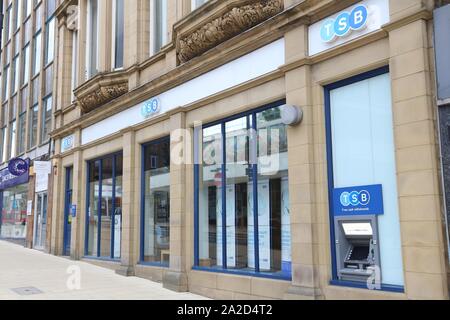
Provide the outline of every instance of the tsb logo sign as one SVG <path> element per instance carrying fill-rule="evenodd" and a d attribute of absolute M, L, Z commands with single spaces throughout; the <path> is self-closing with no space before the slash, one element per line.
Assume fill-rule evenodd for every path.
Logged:
<path fill-rule="evenodd" d="M 340 14 L 334 19 L 328 19 L 324 21 L 320 31 L 322 42 L 330 42 L 334 40 L 338 37 L 343 37 L 347 35 L 352 30 L 359 30 L 363 28 L 367 25 L 368 19 L 368 8 L 364 5 L 359 5 L 350 12 L 345 11 Z"/>
<path fill-rule="evenodd" d="M 150 100 L 145 102 L 142 107 L 141 112 L 141 113 L 144 118 L 148 118 L 155 115 L 159 113 L 161 109 L 161 105 L 159 100 L 158 98 L 154 98 Z"/>
<path fill-rule="evenodd" d="M 355 191 L 351 192 L 343 192 L 340 197 L 340 201 L 342 206 L 346 207 L 353 206 L 367 206 L 370 202 L 370 193 L 364 190 L 359 192 Z"/>

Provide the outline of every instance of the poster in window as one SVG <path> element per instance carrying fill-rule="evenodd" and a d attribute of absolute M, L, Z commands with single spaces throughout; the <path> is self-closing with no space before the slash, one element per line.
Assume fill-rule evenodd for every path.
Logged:
<path fill-rule="evenodd" d="M 269 180 L 260 180 L 258 183 L 258 216 L 259 246 L 260 270 L 270 270 L 270 204 L 270 193 Z M 248 192 L 248 264 L 250 268 L 255 268 L 254 249 L 254 232 L 253 203 L 253 186 L 249 183 Z"/>
<path fill-rule="evenodd" d="M 282 206 L 281 210 L 282 218 L 281 222 L 282 252 L 282 271 L 286 273 L 291 273 L 291 238 L 290 219 L 289 196 L 289 189 L 288 178 L 286 177 L 282 179 L 281 187 L 282 189 Z"/>

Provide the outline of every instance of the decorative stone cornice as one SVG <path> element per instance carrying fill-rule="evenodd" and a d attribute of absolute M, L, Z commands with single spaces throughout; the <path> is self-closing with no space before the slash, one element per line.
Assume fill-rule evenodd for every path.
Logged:
<path fill-rule="evenodd" d="M 75 95 L 83 112 L 87 113 L 119 97 L 125 94 L 129 91 L 127 75 L 122 73 L 110 73 L 106 74 L 100 74 L 87 82 L 75 90 Z"/>
<path fill-rule="evenodd" d="M 179 61 L 183 63 L 188 61 L 195 57 L 200 55 L 227 40 L 257 25 L 283 11 L 284 5 L 284 0 L 254 0 L 244 5 L 237 5 L 232 8 L 221 16 L 209 21 L 199 28 L 185 35 L 181 35 L 177 43 L 177 50 Z"/>

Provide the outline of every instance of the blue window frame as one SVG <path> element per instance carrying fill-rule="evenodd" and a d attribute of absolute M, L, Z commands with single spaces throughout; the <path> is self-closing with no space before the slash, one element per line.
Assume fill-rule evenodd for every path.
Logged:
<path fill-rule="evenodd" d="M 140 247 L 139 264 L 144 265 L 163 267 L 169 267 L 170 253 L 170 147 L 170 137 L 168 136 L 150 142 L 142 145 L 141 160 L 141 202 Z M 153 184 L 151 180 L 155 181 Z"/>
<path fill-rule="evenodd" d="M 3 191 L 0 191 L 0 234 L 1 236 L 1 232 L 3 217 L 2 218 L 3 213 Z"/>
<path fill-rule="evenodd" d="M 265 106 L 210 123 L 194 129 L 194 269 L 210 272 L 217 272 L 278 279 L 283 280 L 291 280 L 290 257 L 290 224 L 282 225 L 283 202 L 288 213 L 289 211 L 287 168 L 287 143 L 286 126 L 281 124 L 279 114 L 280 106 L 286 103 L 284 99 Z M 264 147 L 262 141 L 267 141 L 266 149 L 280 141 L 284 141 L 282 149 L 286 158 L 284 171 L 285 177 L 281 179 L 281 175 L 265 178 L 263 172 L 264 168 L 260 161 Z M 218 160 L 211 165 L 206 165 L 204 149 L 213 148 L 211 154 Z M 281 132 L 281 139 L 273 140 L 269 134 L 263 139 L 261 132 L 265 130 Z M 282 245 L 281 241 L 282 228 L 289 231 Z M 211 182 L 213 174 L 215 182 Z M 209 181 L 205 188 L 205 180 Z M 277 155 L 282 153 L 279 148 Z M 237 133 L 241 130 L 246 133 Z M 218 149 L 220 154 L 216 154 Z"/>
<path fill-rule="evenodd" d="M 329 211 L 330 217 L 330 229 L 332 268 L 332 278 L 329 284 L 340 286 L 368 289 L 366 283 L 339 280 L 336 259 L 337 257 L 336 248 L 334 244 L 336 238 L 335 231 L 335 227 L 333 201 L 333 192 L 335 185 L 334 177 L 333 148 L 332 120 L 331 109 L 331 92 L 334 90 L 355 84 L 359 82 L 380 76 L 389 73 L 389 66 L 385 66 L 332 84 L 328 85 L 324 87 L 325 103 L 326 137 L 327 160 L 328 182 Z M 381 284 L 381 288 L 377 290 L 396 292 L 404 292 L 404 286 Z"/>
<path fill-rule="evenodd" d="M 85 243 L 85 257 L 92 258 L 107 260 L 120 260 L 121 254 L 122 207 L 122 174 L 123 156 L 121 151 L 113 154 L 92 160 L 87 161 L 86 184 L 86 206 Z"/>
<path fill-rule="evenodd" d="M 66 167 L 65 170 L 65 192 L 64 215 L 64 220 L 63 251 L 63 256 L 70 256 L 71 240 L 71 236 L 72 218 L 71 213 L 73 185 L 73 167 Z"/>

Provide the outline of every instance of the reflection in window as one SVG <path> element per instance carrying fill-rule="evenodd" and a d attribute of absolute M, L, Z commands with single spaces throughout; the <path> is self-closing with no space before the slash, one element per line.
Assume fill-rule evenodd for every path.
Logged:
<path fill-rule="evenodd" d="M 86 63 L 87 67 L 86 72 L 86 78 L 88 79 L 95 75 L 98 71 L 98 0 L 88 0 L 87 14 L 88 18 L 87 21 L 88 25 L 86 38 L 88 39 L 86 47 Z"/>
<path fill-rule="evenodd" d="M 99 257 L 115 259 L 119 259 L 121 255 L 122 199 L 122 168 L 123 160 L 122 155 L 118 154 L 117 155 L 109 156 L 99 160 L 89 162 L 88 204 L 87 225 L 87 256 Z"/>
<path fill-rule="evenodd" d="M 198 8 L 208 1 L 209 0 L 191 0 L 191 6 L 192 10 L 194 10 Z"/>
<path fill-rule="evenodd" d="M 144 243 L 143 250 L 141 257 L 142 262 L 159 263 L 165 265 L 169 265 L 170 251 L 170 152 L 170 140 L 168 138 L 152 143 L 144 147 L 144 177 L 145 181 L 144 185 L 145 189 L 144 196 L 144 214 L 143 239 Z"/>
<path fill-rule="evenodd" d="M 197 266 L 256 272 L 265 272 L 288 276 L 291 272 L 291 246 L 290 225 L 286 126 L 282 124 L 279 106 L 258 112 L 251 112 L 241 117 L 203 128 L 197 132 L 196 143 L 200 143 L 200 148 L 196 147 L 201 157 L 196 165 L 198 193 L 198 232 L 198 244 L 196 262 Z M 259 240 L 255 247 L 255 237 Z"/>
<path fill-rule="evenodd" d="M 114 14 L 115 24 L 114 29 L 115 27 L 114 38 L 114 69 L 123 68 L 124 48 L 124 0 L 115 0 L 114 4 L 115 6 L 115 10 Z"/>
<path fill-rule="evenodd" d="M 41 137 L 41 143 L 42 143 L 46 142 L 49 138 L 49 132 L 51 131 L 52 111 L 52 96 L 50 96 L 44 99 L 41 120 L 42 118 Z"/>
<path fill-rule="evenodd" d="M 151 21 L 151 33 L 152 37 L 151 42 L 151 54 L 155 54 L 159 52 L 163 46 L 167 43 L 167 0 L 151 0 L 151 5 L 150 9 L 152 18 Z"/>
<path fill-rule="evenodd" d="M 215 126 L 203 129 L 203 163 L 199 187 L 199 204 L 200 208 L 199 227 L 199 237 L 200 241 L 199 250 L 199 264 L 206 267 L 223 266 L 222 241 L 223 232 L 221 227 L 222 223 L 222 194 L 221 190 L 222 182 L 222 134 L 221 136 L 222 129 L 220 124 Z"/>
<path fill-rule="evenodd" d="M 46 42 L 45 61 L 45 65 L 46 65 L 52 62 L 54 58 L 55 44 L 55 22 L 56 18 L 52 18 L 48 23 L 47 21 L 46 30 Z"/>
<path fill-rule="evenodd" d="M 42 36 L 40 32 L 34 36 L 34 45 L 33 64 L 33 77 L 37 75 L 40 71 L 41 67 L 41 42 Z"/>
<path fill-rule="evenodd" d="M 0 196 L 4 197 L 0 200 L 2 203 L 0 214 L 0 239 L 26 239 L 27 211 L 27 196 L 28 192 L 27 185 L 21 185 L 16 187 L 5 190 Z"/>
<path fill-rule="evenodd" d="M 37 141 L 37 137 L 38 117 L 38 112 L 39 108 L 37 103 L 30 110 L 29 115 L 30 113 L 30 119 L 29 119 L 31 126 L 30 124 L 29 135 L 29 148 L 36 146 Z"/>

